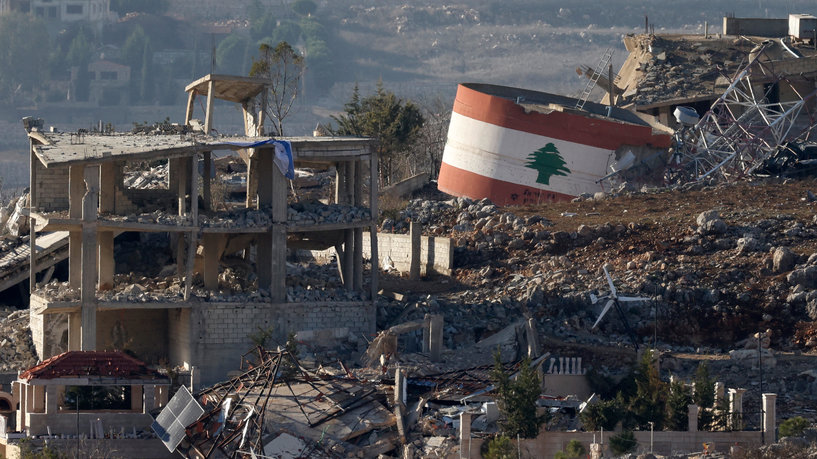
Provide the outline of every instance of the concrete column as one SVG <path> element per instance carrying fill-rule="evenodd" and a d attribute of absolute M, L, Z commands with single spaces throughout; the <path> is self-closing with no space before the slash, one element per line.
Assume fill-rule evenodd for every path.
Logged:
<path fill-rule="evenodd" d="M 729 419 L 730 427 L 734 430 L 740 430 L 743 426 L 743 396 L 746 390 L 747 389 L 735 388 L 729 388 L 729 412 L 730 414 Z"/>
<path fill-rule="evenodd" d="M 211 196 L 212 164 L 212 156 L 211 152 L 203 152 L 203 164 L 202 189 L 204 208 L 206 210 L 210 210 L 212 198 Z"/>
<path fill-rule="evenodd" d="M 256 199 L 257 193 L 257 160 L 254 155 L 255 149 L 248 149 L 247 152 L 248 156 L 247 161 L 247 180 L 245 203 L 246 208 L 258 208 L 258 203 Z M 255 199 L 255 205 L 254 204 Z"/>
<path fill-rule="evenodd" d="M 84 178 L 84 164 L 77 164 L 69 167 L 69 218 L 74 219 L 81 219 L 83 206 L 82 202 L 86 189 Z"/>
<path fill-rule="evenodd" d="M 68 315 L 68 350 L 73 351 L 81 350 L 81 312 L 70 312 Z"/>
<path fill-rule="evenodd" d="M 117 165 L 112 161 L 108 161 L 100 164 L 100 181 L 99 212 L 104 214 L 107 213 L 113 213 L 115 210 L 115 196 L 116 174 Z"/>
<path fill-rule="evenodd" d="M 152 385 L 144 385 L 143 388 L 144 403 L 143 404 L 143 413 L 148 413 L 156 407 L 155 398 L 155 392 L 156 386 Z"/>
<path fill-rule="evenodd" d="M 82 218 L 82 199 L 85 193 L 84 170 L 84 165 L 75 165 L 69 167 L 69 218 L 78 220 Z M 72 288 L 81 289 L 81 274 L 82 246 L 81 248 L 82 236 L 81 231 L 71 231 L 69 234 L 69 284 Z"/>
<path fill-rule="evenodd" d="M 274 225 L 268 233 L 260 234 L 257 239 L 257 254 L 256 265 L 259 282 L 259 287 L 269 289 L 272 303 L 283 303 L 286 299 L 286 228 L 283 224 Z"/>
<path fill-rule="evenodd" d="M 419 280 L 421 269 L 420 262 L 421 264 L 421 239 L 422 227 L 418 222 L 411 221 L 410 224 L 410 263 L 409 278 L 412 280 Z"/>
<path fill-rule="evenodd" d="M 556 362 L 556 359 L 552 357 L 550 360 L 549 367 L 547 373 L 549 374 L 553 374 L 554 367 Z"/>
<path fill-rule="evenodd" d="M 363 236 L 363 228 L 354 228 L 354 245 L 355 249 L 354 254 L 354 290 L 361 291 L 363 283 L 363 250 L 362 246 Z M 355 161 L 354 168 L 353 205 L 357 207 L 362 206 L 363 202 L 363 169 L 364 165 L 362 161 Z"/>
<path fill-rule="evenodd" d="M 175 164 L 177 172 L 175 179 L 176 181 L 177 204 L 178 216 L 183 216 L 187 213 L 186 203 L 186 199 L 188 187 L 188 170 L 189 166 L 183 157 L 178 159 L 170 160 Z"/>
<path fill-rule="evenodd" d="M 26 388 L 25 397 L 26 413 L 30 413 L 34 412 L 34 386 L 26 384 Z"/>
<path fill-rule="evenodd" d="M 698 419 L 699 407 L 694 404 L 688 405 L 688 432 L 698 432 Z"/>
<path fill-rule="evenodd" d="M 560 357 L 560 363 L 559 370 L 559 374 L 566 374 L 565 359 L 565 357 Z"/>
<path fill-rule="evenodd" d="M 48 414 L 57 413 L 58 409 L 59 386 L 55 385 L 49 385 L 45 387 L 45 413 Z"/>
<path fill-rule="evenodd" d="M 37 260 L 36 233 L 36 218 L 30 215 L 29 228 L 29 248 L 30 252 L 29 259 L 29 295 L 33 294 L 36 288 Z M 29 210 L 34 211 L 38 209 L 37 176 L 37 168 L 39 161 L 34 150 L 34 142 L 32 138 L 29 141 L 29 181 L 30 185 L 29 194 Z"/>
<path fill-rule="evenodd" d="M 82 231 L 69 231 L 69 286 L 72 288 L 77 289 L 81 288 L 82 282 L 82 271 L 81 267 L 82 253 Z"/>
<path fill-rule="evenodd" d="M 97 245 L 97 222 L 99 179 L 99 167 L 85 167 L 84 178 L 87 189 L 82 201 L 82 265 L 81 305 L 82 323 L 81 350 L 96 350 L 96 293 L 98 250 Z"/>
<path fill-rule="evenodd" d="M 363 228 L 356 228 L 352 230 L 353 234 L 353 244 L 354 248 L 353 261 L 354 272 L 353 277 L 353 289 L 356 291 L 361 291 L 363 283 L 363 250 L 362 246 L 363 240 Z"/>
<path fill-rule="evenodd" d="M 395 375 L 394 394 L 393 401 L 394 405 L 401 404 L 405 405 L 406 400 L 405 399 L 406 383 L 405 372 L 398 367 L 395 370 Z"/>
<path fill-rule="evenodd" d="M 772 443 L 776 442 L 776 400 L 777 394 L 773 393 L 763 393 L 762 396 L 763 418 L 762 426 L 764 434 L 764 441 L 768 443 Z"/>
<path fill-rule="evenodd" d="M 212 129 L 213 117 L 213 105 L 215 98 L 215 87 L 215 82 L 211 80 L 208 83 L 208 92 L 206 106 L 205 122 L 204 131 L 205 135 L 209 135 Z"/>
<path fill-rule="evenodd" d="M 356 161 L 348 161 L 345 163 L 346 183 L 346 187 L 345 191 L 346 195 L 345 200 L 347 205 L 354 205 L 354 194 L 356 186 L 355 179 Z"/>
<path fill-rule="evenodd" d="M 347 204 L 346 200 L 348 196 L 347 189 L 347 162 L 338 162 L 336 165 L 335 196 L 335 202 L 338 204 Z"/>
<path fill-rule="evenodd" d="M 206 290 L 218 290 L 219 247 L 219 243 L 222 238 L 222 234 L 205 233 L 203 236 L 204 260 L 204 270 L 203 277 Z"/>
<path fill-rule="evenodd" d="M 194 109 L 194 104 L 196 96 L 197 95 L 195 90 L 191 90 L 188 94 L 188 100 L 186 108 L 184 125 L 188 125 L 192 117 Z"/>
<path fill-rule="evenodd" d="M 198 227 L 198 155 L 194 154 L 189 160 L 190 166 L 190 183 L 189 187 L 190 191 L 190 214 L 191 222 L 194 227 Z M 192 287 L 192 282 L 195 258 L 198 243 L 197 239 L 198 231 L 193 229 L 188 236 L 188 241 L 186 267 L 184 298 L 185 301 L 189 300 Z"/>
<path fill-rule="evenodd" d="M 370 283 L 372 303 L 376 307 L 378 287 L 379 263 L 377 240 L 377 223 L 379 214 L 378 199 L 379 198 L 377 177 L 378 173 L 378 159 L 376 151 L 370 149 L 369 177 L 370 207 L 372 222 L 370 226 L 371 279 Z"/>
<path fill-rule="evenodd" d="M 576 373 L 580 375 L 583 374 L 582 363 L 582 357 L 578 357 L 577 359 L 578 373 Z"/>
<path fill-rule="evenodd" d="M 114 234 L 110 231 L 102 231 L 98 233 L 99 261 L 98 289 L 101 291 L 113 289 L 114 284 L 115 261 L 114 258 Z"/>
<path fill-rule="evenodd" d="M 429 351 L 431 360 L 435 362 L 440 361 L 443 348 L 443 333 L 444 319 L 442 315 L 436 314 L 430 316 L 429 343 Z"/>
<path fill-rule="evenodd" d="M 11 391 L 17 399 L 17 401 L 20 405 L 20 409 L 17 412 L 17 430 L 23 433 L 26 429 L 25 418 L 26 406 L 26 388 L 28 388 L 28 384 L 21 384 L 15 381 L 16 382 L 11 383 Z"/>
<path fill-rule="evenodd" d="M 354 273 L 355 269 L 354 262 L 354 254 L 356 249 L 354 245 L 354 229 L 346 229 L 344 232 L 345 241 L 344 246 L 343 269 L 341 275 L 344 286 L 347 290 L 353 290 L 354 286 Z"/>
<path fill-rule="evenodd" d="M 131 385 L 131 411 L 136 412 L 142 412 L 143 397 L 143 393 L 142 386 L 137 384 L 138 385 Z"/>
<path fill-rule="evenodd" d="M 725 400 L 725 387 L 724 383 L 720 382 L 715 382 L 714 387 L 716 404 L 717 404 L 719 400 Z"/>
<path fill-rule="evenodd" d="M 470 457 L 469 452 L 471 449 L 471 430 L 472 414 L 468 412 L 460 412 L 460 429 L 459 433 L 460 441 L 460 450 L 461 452 L 460 457 Z M 468 456 L 463 456 L 464 453 Z"/>

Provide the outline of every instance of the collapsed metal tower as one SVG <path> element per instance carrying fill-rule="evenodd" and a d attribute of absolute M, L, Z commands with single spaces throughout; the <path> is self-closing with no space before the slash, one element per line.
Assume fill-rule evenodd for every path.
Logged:
<path fill-rule="evenodd" d="M 737 75 L 726 90 L 697 122 L 681 123 L 682 127 L 676 133 L 675 150 L 668 165 L 666 177 L 669 183 L 681 183 L 698 181 L 711 178 L 718 180 L 734 181 L 752 173 L 786 143 L 807 141 L 813 128 L 817 125 L 814 106 L 810 101 L 817 95 L 817 88 L 806 94 L 801 94 L 792 83 L 787 75 L 775 71 L 774 63 L 763 53 L 771 42 L 765 42 L 753 49 L 749 56 L 749 62 Z M 782 85 L 794 95 L 787 101 L 781 101 L 779 96 Z"/>

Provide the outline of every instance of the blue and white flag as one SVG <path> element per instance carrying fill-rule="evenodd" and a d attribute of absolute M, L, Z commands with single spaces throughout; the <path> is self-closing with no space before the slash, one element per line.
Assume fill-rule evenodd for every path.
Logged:
<path fill-rule="evenodd" d="M 273 161 L 279 169 L 287 178 L 291 180 L 295 178 L 294 169 L 294 163 L 290 141 L 277 140 L 273 140 L 275 154 Z"/>
<path fill-rule="evenodd" d="M 282 140 L 265 139 L 257 142 L 242 142 L 228 141 L 225 143 L 232 145 L 239 146 L 243 148 L 258 148 L 267 145 L 272 144 L 275 152 L 273 159 L 274 164 L 278 167 L 282 174 L 291 180 L 295 178 L 294 169 L 294 162 L 292 153 L 291 142 Z"/>

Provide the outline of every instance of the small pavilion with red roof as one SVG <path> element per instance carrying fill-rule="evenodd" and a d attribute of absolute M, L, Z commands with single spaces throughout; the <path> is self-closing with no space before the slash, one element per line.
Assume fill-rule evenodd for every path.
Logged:
<path fill-rule="evenodd" d="M 16 420 L 16 430 L 25 432 L 30 436 L 49 435 L 62 435 L 84 435 L 94 438 L 92 425 L 99 426 L 104 434 L 148 430 L 153 420 L 148 412 L 162 407 L 167 403 L 171 381 L 139 360 L 120 351 L 69 351 L 48 359 L 22 372 L 11 388 L 18 406 Z M 97 426 L 96 437 L 100 430 Z"/>

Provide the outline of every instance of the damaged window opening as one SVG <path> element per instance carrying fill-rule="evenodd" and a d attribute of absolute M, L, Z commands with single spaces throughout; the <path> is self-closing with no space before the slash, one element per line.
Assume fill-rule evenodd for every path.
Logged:
<path fill-rule="evenodd" d="M 64 410 L 77 410 L 77 400 L 79 400 L 78 410 L 83 411 L 108 410 L 131 410 L 131 386 L 66 386 L 63 400 L 61 405 Z"/>

